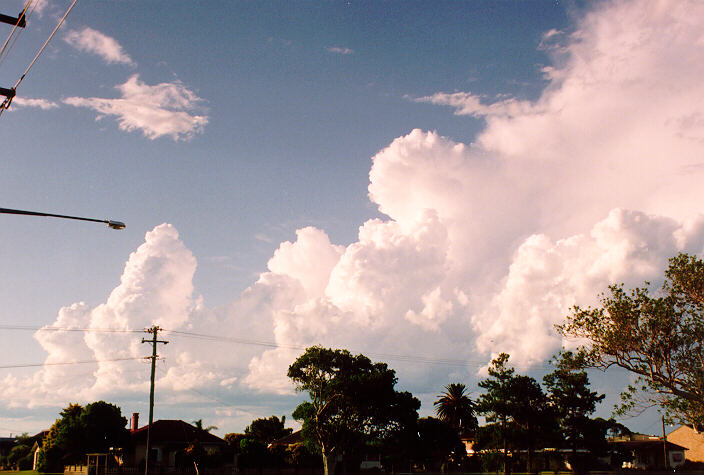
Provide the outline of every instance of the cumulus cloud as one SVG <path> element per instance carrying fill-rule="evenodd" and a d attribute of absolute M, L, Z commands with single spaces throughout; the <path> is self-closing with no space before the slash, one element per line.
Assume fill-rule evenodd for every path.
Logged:
<path fill-rule="evenodd" d="M 96 121 L 108 116 L 116 116 L 120 129 L 128 132 L 141 131 L 145 137 L 153 140 L 165 136 L 178 140 L 187 140 L 202 132 L 208 121 L 207 115 L 199 115 L 195 112 L 200 109 L 201 99 L 179 81 L 149 85 L 140 80 L 136 73 L 124 83 L 115 87 L 121 92 L 121 97 L 116 99 L 89 97 L 68 97 L 62 102 L 77 107 L 86 107 L 98 113 Z"/>
<path fill-rule="evenodd" d="M 118 63 L 130 65 L 134 65 L 133 60 L 124 51 L 121 46 L 115 39 L 89 27 L 85 27 L 80 30 L 69 30 L 64 37 L 64 41 L 78 50 L 84 52 L 95 54 L 103 58 L 106 63 Z"/>
<path fill-rule="evenodd" d="M 146 234 L 144 243 L 129 257 L 119 284 L 111 293 L 105 302 L 93 308 L 82 302 L 62 308 L 53 324 L 35 333 L 35 338 L 47 353 L 46 366 L 29 378 L 1 385 L 0 393 L 4 400 L 22 401 L 27 404 L 43 404 L 77 398 L 88 400 L 118 391 L 132 391 L 144 389 L 147 373 L 135 377 L 133 366 L 125 365 L 125 360 L 138 359 L 145 354 L 145 348 L 130 330 L 144 328 L 156 324 L 173 329 L 183 329 L 198 309 L 199 299 L 193 295 L 192 279 L 196 265 L 195 259 L 178 237 L 178 233 L 172 226 L 163 224 Z M 190 375 L 199 367 L 186 352 L 180 352 L 177 357 L 178 377 L 166 375 L 165 381 L 179 380 L 173 384 L 184 385 L 192 384 Z M 89 373 L 76 380 L 74 367 L 55 364 L 82 361 L 100 361 L 84 367 Z M 51 327 L 94 330 L 86 332 L 65 330 L 55 331 Z"/>
<path fill-rule="evenodd" d="M 228 367 L 214 344 L 197 352 L 187 344 L 164 350 L 171 367 L 164 372 L 161 389 L 178 395 L 200 381 L 200 389 L 291 393 L 285 369 L 305 346 L 316 344 L 352 348 L 395 366 L 405 386 L 434 393 L 450 379 L 470 378 L 498 352 L 509 352 L 512 363 L 524 369 L 543 361 L 565 344 L 552 330 L 574 304 L 590 305 L 611 281 L 633 285 L 660 279 L 668 258 L 679 251 L 704 253 L 703 179 L 704 151 L 702 56 L 704 52 L 704 7 L 696 3 L 604 2 L 585 16 L 555 54 L 548 86 L 534 103 L 501 99 L 501 106 L 487 105 L 469 92 L 434 99 L 486 119 L 486 126 L 471 145 L 462 144 L 433 131 L 414 130 L 393 140 L 372 158 L 368 196 L 384 216 L 361 224 L 356 241 L 343 245 L 332 243 L 324 230 L 308 227 L 298 230 L 294 241 L 281 243 L 257 281 L 223 309 L 208 309 L 192 288 L 195 260 L 171 226 L 163 225 L 148 233 L 144 244 L 128 259 L 121 282 L 104 304 L 92 308 L 81 302 L 60 310 L 56 324 L 121 329 L 154 324 L 225 336 L 247 335 L 250 342 L 275 343 L 274 348 L 242 345 L 228 347 L 228 360 L 244 362 L 241 374 Z M 136 339 L 114 340 L 96 332 L 81 336 L 38 332 L 37 338 L 53 361 L 118 358 L 142 354 Z M 63 369 L 44 368 L 28 380 L 9 375 L 0 387 L 4 400 L 46 400 L 53 389 L 65 394 Z M 145 374 L 129 376 L 116 362 L 96 365 L 81 394 L 103 394 L 111 390 L 138 391 L 146 384 Z M 428 366 L 419 362 L 426 357 L 447 362 L 461 360 L 463 365 Z"/>
<path fill-rule="evenodd" d="M 345 55 L 349 55 L 354 53 L 354 50 L 347 47 L 333 46 L 331 46 L 326 48 L 326 49 L 329 53 Z"/>
<path fill-rule="evenodd" d="M 324 295 L 287 302 L 285 308 L 272 309 L 277 341 L 287 345 L 343 341 L 349 346 L 369 351 L 381 347 L 404 353 L 403 341 L 420 342 L 410 351 L 447 358 L 451 355 L 471 360 L 465 345 L 487 359 L 501 351 L 511 352 L 513 363 L 525 368 L 545 360 L 563 344 L 552 329 L 575 303 L 592 304 L 609 282 L 641 283 L 660 279 L 668 257 L 681 250 L 702 253 L 704 231 L 701 220 L 704 138 L 701 105 L 704 99 L 701 62 L 695 60 L 704 53 L 702 6 L 695 3 L 604 2 L 586 15 L 570 36 L 556 30 L 545 33 L 542 46 L 553 55 L 553 63 L 545 71 L 550 82 L 536 102 L 507 97 L 490 100 L 470 92 L 436 93 L 416 100 L 453 107 L 456 114 L 485 118 L 486 126 L 471 145 L 457 143 L 434 132 L 415 131 L 398 138 L 373 158 L 368 196 L 389 219 L 364 222 L 357 241 L 348 246 L 330 273 Z M 272 389 L 274 374 L 283 374 L 284 350 L 270 350 L 253 363 L 248 383 Z M 301 284 L 295 279 L 283 281 L 292 289 Z"/>

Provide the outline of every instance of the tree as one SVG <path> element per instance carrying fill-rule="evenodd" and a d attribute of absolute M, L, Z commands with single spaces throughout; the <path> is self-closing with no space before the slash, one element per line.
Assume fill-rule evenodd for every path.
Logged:
<path fill-rule="evenodd" d="M 396 391 L 394 387 L 397 381 L 394 371 L 382 363 L 373 363 L 364 355 L 352 355 L 346 350 L 336 350 L 315 346 L 309 348 L 289 367 L 288 374 L 295 384 L 297 390 L 307 392 L 311 400 L 299 405 L 292 415 L 295 419 L 303 421 L 302 429 L 304 438 L 314 441 L 321 451 L 325 475 L 334 475 L 335 457 L 339 454 L 344 457 L 347 451 L 361 446 L 371 439 L 382 440 L 390 436 L 410 421 L 416 421 L 420 402 L 409 393 Z"/>
<path fill-rule="evenodd" d="M 205 427 L 204 427 L 202 418 L 197 420 L 191 421 L 196 429 L 206 431 L 204 432 L 209 432 L 212 430 L 217 430 L 218 428 L 219 427 L 213 425 Z"/>
<path fill-rule="evenodd" d="M 32 470 L 33 458 L 32 448 L 34 441 L 26 432 L 16 438 L 17 445 L 11 448 L 8 454 L 0 459 L 0 467 L 6 466 L 12 469 L 23 471 L 24 470 Z"/>
<path fill-rule="evenodd" d="M 464 453 L 464 447 L 463 447 L 456 428 L 441 420 L 430 417 L 418 419 L 417 427 L 418 437 L 417 446 L 414 451 L 414 459 L 422 464 L 426 471 L 439 471 L 454 451 L 455 452 L 461 445 Z"/>
<path fill-rule="evenodd" d="M 564 352 L 559 354 L 555 361 L 556 369 L 542 378 L 548 391 L 548 398 L 557 417 L 562 438 L 572 450 L 572 462 L 573 468 L 577 463 L 577 445 L 588 445 L 593 442 L 589 436 L 595 434 L 597 439 L 603 441 L 604 435 L 594 428 L 594 423 L 589 417 L 596 409 L 596 405 L 603 400 L 605 396 L 589 390 L 589 379 L 586 371 L 580 368 L 579 361 L 572 352 Z"/>
<path fill-rule="evenodd" d="M 576 306 L 564 325 L 556 327 L 562 335 L 586 339 L 589 343 L 581 349 L 583 365 L 604 369 L 618 366 L 638 375 L 638 381 L 623 395 L 624 403 L 622 411 L 633 410 L 641 402 L 661 405 L 673 420 L 704 427 L 704 310 L 704 261 L 694 256 L 682 253 L 670 259 L 661 293 L 652 296 L 647 281 L 644 287 L 626 291 L 622 285 L 611 285 L 602 297 L 600 307 L 583 309 Z"/>
<path fill-rule="evenodd" d="M 530 474 L 533 470 L 533 455 L 537 444 L 544 443 L 552 439 L 552 428 L 553 414 L 548 405 L 548 399 L 537 381 L 531 377 L 516 374 L 509 383 L 512 402 L 509 407 L 515 428 L 514 433 L 515 442 L 523 447 L 527 447 L 526 469 Z"/>
<path fill-rule="evenodd" d="M 66 464 L 76 464 L 83 461 L 86 453 L 106 452 L 110 447 L 124 447 L 129 439 L 129 433 L 126 427 L 127 419 L 121 415 L 121 408 L 101 400 L 87 405 L 85 408 L 77 404 L 71 404 L 60 413 L 60 417 L 51 427 L 42 444 L 42 455 L 40 459 L 40 471 L 47 472 L 61 471 Z"/>
<path fill-rule="evenodd" d="M 285 415 L 280 420 L 277 416 L 273 415 L 269 418 L 260 418 L 253 421 L 245 430 L 245 437 L 257 440 L 265 444 L 268 444 L 276 440 L 291 434 L 293 429 L 284 427 L 285 423 Z"/>
<path fill-rule="evenodd" d="M 547 398 L 537 381 L 532 377 L 515 374 L 515 370 L 508 365 L 509 355 L 502 353 L 493 360 L 488 370 L 489 377 L 479 382 L 479 386 L 487 391 L 480 396 L 477 405 L 480 413 L 484 414 L 489 424 L 479 428 L 476 441 L 477 447 L 500 449 L 503 472 L 507 471 L 508 455 L 516 448 L 526 449 L 526 470 L 532 472 L 534 450 L 536 445 L 552 440 L 552 413 L 549 408 Z M 494 463 L 496 456 L 487 459 L 490 463 Z M 522 463 L 516 457 L 513 464 Z M 496 467 L 484 467 L 491 470 Z"/>
<path fill-rule="evenodd" d="M 511 386 L 515 371 L 512 367 L 508 367 L 509 354 L 503 353 L 494 359 L 488 369 L 488 377 L 477 384 L 487 391 L 478 398 L 478 405 L 479 413 L 484 415 L 488 424 L 479 431 L 478 438 L 479 445 L 495 448 L 500 448 L 502 452 L 502 459 L 503 473 L 507 472 L 507 459 L 509 450 L 510 432 L 512 428 L 513 397 Z"/>
<path fill-rule="evenodd" d="M 466 385 L 459 383 L 451 383 L 445 386 L 445 391 L 434 404 L 436 413 L 440 419 L 454 428 L 458 432 L 462 431 L 475 430 L 478 424 L 474 411 L 474 404 L 466 393 Z"/>

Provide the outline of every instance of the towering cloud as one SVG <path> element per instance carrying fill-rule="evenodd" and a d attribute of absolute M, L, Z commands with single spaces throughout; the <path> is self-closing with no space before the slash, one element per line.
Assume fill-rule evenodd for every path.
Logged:
<path fill-rule="evenodd" d="M 287 366 L 305 346 L 315 344 L 352 348 L 397 366 L 404 385 L 435 392 L 449 377 L 470 379 L 496 352 L 510 352 L 513 363 L 523 368 L 542 362 L 564 344 L 552 329 L 576 303 L 589 305 L 611 281 L 633 285 L 660 278 L 668 257 L 679 251 L 704 252 L 704 158 L 704 62 L 704 6 L 694 2 L 602 2 L 579 22 L 571 35 L 548 34 L 555 61 L 545 70 L 550 82 L 536 102 L 505 98 L 493 102 L 469 92 L 431 95 L 421 100 L 454 107 L 457 113 L 484 117 L 487 125 L 471 145 L 458 143 L 440 133 L 416 130 L 397 138 L 372 158 L 368 196 L 385 217 L 361 223 L 357 240 L 346 245 L 332 244 L 324 230 L 309 227 L 297 230 L 295 241 L 282 243 L 268 262 L 268 270 L 225 309 L 210 309 L 195 295 L 192 282 L 196 261 L 171 226 L 162 224 L 146 235 L 145 243 L 129 257 L 121 282 L 103 304 L 91 309 L 81 302 L 60 310 L 55 324 L 122 330 L 157 323 L 165 327 L 226 336 L 248 335 L 250 342 L 276 342 L 276 348 L 231 344 L 227 363 L 213 347 L 195 351 L 185 341 L 169 358 L 175 362 L 163 380 L 163 389 L 176 394 L 196 384 L 209 388 L 286 393 L 292 390 L 285 376 Z M 47 361 L 117 358 L 142 355 L 134 338 L 93 333 L 73 335 L 39 332 L 37 338 L 48 353 Z M 142 127 L 150 137 L 194 133 L 192 126 L 172 127 L 118 112 L 128 97 L 153 95 L 186 107 L 195 98 L 178 94 L 168 85 L 146 86 L 135 77 L 121 87 L 125 100 L 75 100 L 76 105 L 88 105 L 104 113 L 119 114 L 126 129 Z M 67 394 L 62 369 L 45 367 L 28 381 L 11 375 L 0 388 L 3 396 L 26 402 L 46 400 L 51 391 Z M 115 363 L 100 363 L 82 389 L 84 395 L 103 395 L 117 387 L 126 393 L 145 387 L 146 378 L 129 376 Z M 464 366 L 404 365 L 400 360 L 423 357 L 464 362 Z M 234 371 L 235 361 L 244 361 L 244 372 Z"/>

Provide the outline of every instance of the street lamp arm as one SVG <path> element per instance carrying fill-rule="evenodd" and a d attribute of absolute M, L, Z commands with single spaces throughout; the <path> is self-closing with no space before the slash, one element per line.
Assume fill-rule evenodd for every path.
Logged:
<path fill-rule="evenodd" d="M 123 229 L 127 226 L 123 222 L 105 219 L 105 220 L 65 215 L 21 210 L 14 209 L 0 208 L 0 214 L 11 214 L 46 217 L 52 217 L 85 221 L 104 223 L 109 227 L 113 229 Z"/>

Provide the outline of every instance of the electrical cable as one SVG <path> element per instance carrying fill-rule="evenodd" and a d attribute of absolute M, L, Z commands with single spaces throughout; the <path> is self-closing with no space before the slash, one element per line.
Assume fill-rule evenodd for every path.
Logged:
<path fill-rule="evenodd" d="M 15 32 L 19 29 L 20 19 L 24 16 L 26 22 L 29 17 L 27 14 L 27 10 L 34 0 L 28 0 L 25 5 L 18 18 L 18 22 L 14 25 L 11 31 L 6 40 L 0 49 L 0 66 L 7 56 L 6 52 L 8 53 L 21 33 L 22 29 L 20 29 L 16 36 L 14 36 Z M 12 44 L 8 49 L 8 44 L 9 44 L 12 39 Z M 34 9 L 32 7 L 32 12 Z"/>
<path fill-rule="evenodd" d="M 364 355 L 386 360 L 422 364 L 465 367 L 474 368 L 488 364 L 486 360 L 469 360 L 434 358 L 416 355 L 395 354 L 365 351 Z M 261 346 L 274 349 L 280 348 L 304 351 L 309 346 L 280 344 L 275 342 L 223 336 L 175 330 L 161 329 L 161 331 L 173 335 L 187 338 L 255 346 Z M 72 332 L 115 333 L 143 333 L 145 329 L 118 329 L 96 328 L 62 327 L 39 327 L 16 325 L 0 325 L 0 330 L 12 330 Z M 534 367 L 551 368 L 552 366 L 548 361 Z"/>
<path fill-rule="evenodd" d="M 50 326 L 41 327 L 17 325 L 0 325 L 0 330 L 12 330 L 35 331 L 51 331 L 80 332 L 105 333 L 143 333 L 145 330 L 129 329 L 119 329 L 97 328 L 64 327 Z"/>
<path fill-rule="evenodd" d="M 130 357 L 128 358 L 120 358 L 101 360 L 85 360 L 70 362 L 41 363 L 31 364 L 1 365 L 0 369 L 27 368 L 32 367 L 61 366 L 79 364 L 101 363 L 106 362 L 131 361 L 142 360 L 145 358 L 143 357 Z"/>
<path fill-rule="evenodd" d="M 16 90 L 19 85 L 25 78 L 48 44 L 62 25 L 66 18 L 77 2 L 77 0 L 73 0 L 73 1 L 63 16 L 59 21 L 54 29 L 43 45 L 39 50 L 24 72 L 20 77 L 12 88 L 12 90 Z M 14 96 L 10 97 L 6 97 L 0 106 L 0 116 L 11 104 Z"/>
<path fill-rule="evenodd" d="M 305 350 L 308 347 L 297 345 L 284 345 L 273 342 L 260 341 L 238 338 L 181 331 L 163 329 L 162 331 L 175 335 L 185 336 L 184 337 L 214 341 L 219 341 L 273 348 L 277 348 L 301 350 Z M 485 362 L 472 362 L 464 360 L 450 359 L 438 359 L 427 357 L 412 355 L 407 355 L 391 354 L 371 352 L 365 352 L 366 355 L 385 359 L 412 363 L 433 364 L 453 366 L 475 367 L 479 364 L 485 364 Z"/>

